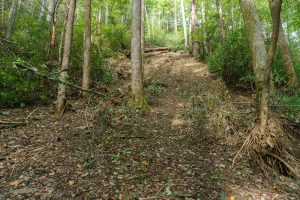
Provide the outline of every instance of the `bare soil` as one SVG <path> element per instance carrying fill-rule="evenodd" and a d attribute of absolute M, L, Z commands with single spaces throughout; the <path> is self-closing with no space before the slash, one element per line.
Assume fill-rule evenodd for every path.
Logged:
<path fill-rule="evenodd" d="M 186 53 L 163 53 L 151 53 L 144 59 L 147 82 L 147 96 L 152 112 L 132 111 L 127 106 L 128 96 L 122 96 L 122 100 L 115 104 L 106 103 L 93 96 L 69 101 L 70 106 L 62 117 L 54 116 L 53 106 L 35 106 L 27 108 L 2 110 L 1 119 L 14 121 L 27 118 L 29 122 L 21 126 L 2 126 L 0 132 L 0 199 L 190 199 L 214 199 L 269 200 L 300 199 L 299 182 L 287 177 L 265 177 L 253 171 L 249 164 L 245 163 L 246 158 L 240 158 L 234 168 L 231 167 L 232 161 L 252 125 L 256 110 L 251 105 L 251 95 L 230 93 L 218 77 L 209 73 L 205 65 L 194 60 Z M 130 61 L 124 58 L 120 58 L 112 63 L 121 81 L 112 88 L 123 92 L 130 83 Z"/>

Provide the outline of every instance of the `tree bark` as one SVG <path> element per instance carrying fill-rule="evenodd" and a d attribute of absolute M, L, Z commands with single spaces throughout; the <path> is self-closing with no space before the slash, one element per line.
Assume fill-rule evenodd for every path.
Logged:
<path fill-rule="evenodd" d="M 5 5 L 6 1 L 7 0 L 2 0 L 1 5 L 1 14 L 2 22 L 6 21 L 5 20 L 4 17 L 5 19 L 5 11 L 6 3 Z"/>
<path fill-rule="evenodd" d="M 192 40 L 192 56 L 197 59 L 199 58 L 199 54 L 200 46 L 199 41 L 197 39 L 198 30 L 197 23 L 197 0 L 191 0 L 191 7 L 192 5 L 191 12 L 191 18 Z"/>
<path fill-rule="evenodd" d="M 216 0 L 217 14 L 218 12 L 219 22 L 219 28 L 222 42 L 223 41 L 224 41 L 226 37 L 225 25 L 224 24 L 223 11 L 222 7 L 219 1 L 220 0 Z"/>
<path fill-rule="evenodd" d="M 174 29 L 176 36 L 178 32 L 178 26 L 177 11 L 177 0 L 174 0 Z"/>
<path fill-rule="evenodd" d="M 146 4 L 145 5 L 145 16 L 147 23 L 147 32 L 149 39 L 151 37 L 150 22 L 149 15 L 148 14 L 148 10 Z"/>
<path fill-rule="evenodd" d="M 281 55 L 283 59 L 284 63 L 285 70 L 288 78 L 288 83 L 287 81 L 288 86 L 290 89 L 294 89 L 299 87 L 299 84 L 297 76 L 294 65 L 292 61 L 291 55 L 288 43 L 285 36 L 284 31 L 282 24 L 282 22 L 280 22 L 279 27 L 279 32 L 278 45 L 280 49 Z M 275 14 L 273 9 L 272 8 L 272 0 L 269 0 L 269 5 L 272 15 Z"/>
<path fill-rule="evenodd" d="M 184 38 L 185 43 L 184 44 L 186 50 L 188 47 L 188 41 L 187 28 L 185 14 L 184 0 L 181 0 L 181 8 L 182 20 L 183 24 Z"/>
<path fill-rule="evenodd" d="M 47 5 L 47 0 L 42 0 L 41 5 L 39 16 L 39 19 L 40 21 L 43 17 L 45 13 L 46 3 Z"/>
<path fill-rule="evenodd" d="M 13 27 L 17 12 L 18 2 L 18 0 L 13 0 L 11 8 L 9 14 L 7 25 L 5 38 L 8 40 L 11 38 L 12 32 Z"/>
<path fill-rule="evenodd" d="M 144 68 L 143 61 L 145 46 L 145 0 L 141 0 L 141 49 L 142 65 L 142 80 L 144 80 Z"/>
<path fill-rule="evenodd" d="M 82 88 L 85 89 L 89 89 L 90 81 L 90 75 L 91 71 L 90 60 L 91 40 L 91 0 L 85 0 L 85 22 L 84 41 L 84 56 L 83 67 L 83 71 Z"/>
<path fill-rule="evenodd" d="M 133 100 L 135 104 L 141 104 L 144 100 L 143 84 L 142 73 L 142 66 L 141 35 L 141 13 L 142 15 L 141 9 L 142 5 L 140 0 L 132 0 L 132 32 L 131 49 L 131 53 L 132 75 L 132 88 Z"/>
<path fill-rule="evenodd" d="M 54 17 L 54 13 L 56 5 L 56 0 L 51 0 L 48 7 L 47 18 L 45 19 L 49 22 L 52 22 Z"/>
<path fill-rule="evenodd" d="M 207 39 L 206 28 L 205 29 L 206 23 L 206 0 L 202 0 L 201 3 L 201 10 L 202 20 L 202 24 L 203 40 L 203 44 L 205 53 L 208 55 L 210 54 L 210 51 L 207 43 Z"/>
<path fill-rule="evenodd" d="M 277 45 L 279 34 L 280 17 L 281 7 L 281 0 L 270 0 L 270 6 L 272 11 L 273 9 L 272 16 L 272 32 L 271 41 L 268 52 L 268 57 L 267 64 L 265 68 L 264 75 L 263 83 L 262 94 L 260 105 L 260 115 L 259 113 L 260 119 L 260 132 L 263 133 L 266 129 L 269 111 L 268 110 L 268 99 L 270 91 L 271 81 L 272 65 Z"/>
<path fill-rule="evenodd" d="M 107 26 L 108 23 L 108 19 L 109 21 L 108 17 L 109 19 L 109 7 L 107 2 L 106 1 L 105 8 L 105 23 Z"/>
<path fill-rule="evenodd" d="M 73 26 L 75 13 L 76 5 L 76 0 L 69 0 L 69 8 L 66 26 L 65 40 L 64 43 L 64 51 L 61 68 L 60 76 L 60 80 L 65 82 L 67 80 L 68 74 L 69 62 L 71 47 L 73 31 Z M 56 113 L 60 114 L 64 111 L 66 104 L 66 85 L 61 83 L 60 83 L 58 87 L 58 94 L 56 106 Z"/>

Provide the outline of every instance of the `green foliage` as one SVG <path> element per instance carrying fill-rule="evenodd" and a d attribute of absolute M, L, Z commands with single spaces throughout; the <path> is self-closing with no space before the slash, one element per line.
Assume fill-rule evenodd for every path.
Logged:
<path fill-rule="evenodd" d="M 155 82 L 147 82 L 146 81 L 145 86 L 150 93 L 151 94 L 153 95 L 157 95 L 164 91 L 165 89 L 161 83 Z"/>
<path fill-rule="evenodd" d="M 42 81 L 36 75 L 31 72 L 25 71 L 12 66 L 8 67 L 4 66 L 5 67 L 1 67 L 0 76 L 0 107 L 7 106 L 13 106 L 18 104 L 22 105 L 31 103 L 34 101 L 39 99 L 43 101 L 47 101 L 47 96 L 43 95 L 44 91 L 43 86 L 38 82 Z M 1 66 L 3 63 L 1 59 Z"/>
<path fill-rule="evenodd" d="M 237 87 L 243 84 L 248 83 L 253 81 L 253 73 L 251 69 L 250 60 L 250 53 L 246 36 L 245 32 L 243 30 L 239 30 L 229 34 L 228 37 L 224 43 L 220 43 L 219 45 L 208 59 L 208 66 L 211 72 L 216 73 L 221 76 L 228 85 Z"/>
<path fill-rule="evenodd" d="M 126 26 L 122 24 L 112 25 L 114 24 L 109 24 L 105 26 L 103 26 L 102 32 L 103 30 L 103 35 L 101 43 L 101 45 L 103 45 L 109 48 L 114 51 L 119 52 L 125 49 L 130 49 L 131 35 Z"/>

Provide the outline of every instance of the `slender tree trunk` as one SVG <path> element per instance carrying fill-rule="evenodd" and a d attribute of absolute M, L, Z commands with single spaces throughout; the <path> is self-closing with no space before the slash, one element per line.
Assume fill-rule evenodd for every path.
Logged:
<path fill-rule="evenodd" d="M 18 10 L 20 10 L 23 2 L 23 0 L 19 0 L 18 5 Z"/>
<path fill-rule="evenodd" d="M 47 5 L 47 0 L 42 0 L 41 5 L 39 16 L 39 19 L 40 21 L 43 17 L 45 13 L 46 3 Z"/>
<path fill-rule="evenodd" d="M 147 23 L 147 32 L 149 39 L 151 37 L 150 22 L 149 18 L 148 11 L 146 4 L 145 5 L 145 15 Z"/>
<path fill-rule="evenodd" d="M 288 78 L 288 85 L 290 89 L 294 89 L 299 87 L 299 84 L 296 72 L 295 73 L 295 68 L 293 63 L 292 60 L 288 43 L 285 36 L 283 27 L 281 22 L 280 21 L 279 28 L 279 32 L 278 45 L 280 49 L 281 55 L 283 59 L 284 63 L 285 70 Z M 274 10 L 272 9 L 271 8 L 272 0 L 269 0 L 269 4 L 271 12 L 272 13 L 274 14 Z"/>
<path fill-rule="evenodd" d="M 58 94 L 56 108 L 56 112 L 59 114 L 63 112 L 66 105 L 66 85 L 62 83 L 66 81 L 68 76 L 69 60 L 71 49 L 73 30 L 73 26 L 75 14 L 76 4 L 76 0 L 69 0 L 69 8 L 66 26 L 65 40 L 64 43 L 64 51 L 61 68 L 60 76 L 59 80 L 63 81 L 59 83 L 58 90 Z"/>
<path fill-rule="evenodd" d="M 259 113 L 260 119 L 260 132 L 263 133 L 265 132 L 267 126 L 268 114 L 269 113 L 268 108 L 268 99 L 270 91 L 271 85 L 271 80 L 272 66 L 275 53 L 277 46 L 279 34 L 280 19 L 281 5 L 281 0 L 271 0 L 270 3 L 271 10 L 273 10 L 272 14 L 272 33 L 270 45 L 268 51 L 268 57 L 267 64 L 265 68 L 264 75 L 263 83 L 262 94 L 260 105 L 260 115 Z"/>
<path fill-rule="evenodd" d="M 49 46 L 48 54 L 48 58 L 49 66 L 52 67 L 53 65 L 53 59 L 55 47 L 56 41 L 56 9 L 57 9 L 56 5 L 56 0 L 52 0 L 54 1 L 50 2 L 49 8 L 50 10 L 48 11 L 47 20 L 51 20 L 47 22 L 51 22 L 52 25 L 50 33 L 51 34 L 51 38 Z"/>
<path fill-rule="evenodd" d="M 152 7 L 152 11 L 151 22 L 151 31 L 152 29 L 151 33 L 152 31 L 152 37 L 154 37 L 154 10 Z"/>
<path fill-rule="evenodd" d="M 217 14 L 218 12 L 219 22 L 219 28 L 222 41 L 224 41 L 226 36 L 225 26 L 224 24 L 223 11 L 222 7 L 219 1 L 220 0 L 216 0 Z"/>
<path fill-rule="evenodd" d="M 174 29 L 176 36 L 178 33 L 178 26 L 177 11 L 177 0 L 174 0 Z"/>
<path fill-rule="evenodd" d="M 142 15 L 141 9 L 142 5 L 140 0 L 132 0 L 132 30 L 131 51 L 132 73 L 132 91 L 134 104 L 140 105 L 143 103 L 144 99 L 143 85 L 142 72 L 142 61 L 141 40 L 141 13 Z"/>
<path fill-rule="evenodd" d="M 276 36 L 276 26 L 275 28 L 276 20 L 273 20 L 273 26 L 272 41 L 270 46 L 269 55 L 267 54 L 266 45 L 265 47 L 263 32 L 261 22 L 257 13 L 254 1 L 250 0 L 240 0 L 240 4 L 245 24 L 251 51 L 252 57 L 253 68 L 256 80 L 256 92 L 258 105 L 259 117 L 259 133 L 264 134 L 267 122 L 268 116 L 268 98 L 270 87 L 271 67 L 273 59 L 277 41 Z"/>
<path fill-rule="evenodd" d="M 197 22 L 197 0 L 191 0 L 191 7 L 192 5 L 191 12 L 191 18 L 192 38 L 192 53 L 193 57 L 198 59 L 199 57 L 200 46 L 199 42 L 197 38 L 198 31 Z"/>
<path fill-rule="evenodd" d="M 109 21 L 108 17 L 109 19 L 109 9 L 108 2 L 106 2 L 105 7 L 105 23 L 107 26 L 108 23 L 108 19 Z"/>
<path fill-rule="evenodd" d="M 91 0 L 85 0 L 85 24 L 84 43 L 84 56 L 83 67 L 83 71 L 82 88 L 85 89 L 89 89 L 90 81 L 90 75 L 91 71 L 90 60 L 91 40 Z"/>
<path fill-rule="evenodd" d="M 181 0 L 181 6 L 182 20 L 183 24 L 184 38 L 185 43 L 184 44 L 186 50 L 188 47 L 188 41 L 187 28 L 185 14 L 184 0 Z"/>
<path fill-rule="evenodd" d="M 3 23 L 5 20 L 5 12 L 6 0 L 2 0 L 1 5 L 1 17 Z"/>
<path fill-rule="evenodd" d="M 158 27 L 160 30 L 161 26 L 161 12 L 159 10 L 158 15 Z"/>
<path fill-rule="evenodd" d="M 13 0 L 9 15 L 7 25 L 5 38 L 8 40 L 11 38 L 12 32 L 13 27 L 17 12 L 18 2 L 18 0 Z"/>
<path fill-rule="evenodd" d="M 210 53 L 207 42 L 206 27 L 205 29 L 206 23 L 206 0 L 202 0 L 201 3 L 201 8 L 202 22 L 203 42 L 204 49 L 206 54 L 210 54 Z"/>
<path fill-rule="evenodd" d="M 141 52 L 142 62 L 142 80 L 144 80 L 144 70 L 143 59 L 145 47 L 145 0 L 141 0 L 141 50 L 142 54 Z"/>
<path fill-rule="evenodd" d="M 54 13 L 56 5 L 56 0 L 51 0 L 48 7 L 47 18 L 45 19 L 49 22 L 52 22 L 54 15 Z"/>
<path fill-rule="evenodd" d="M 98 43 L 98 49 L 100 53 L 101 49 L 101 31 L 102 15 L 102 0 L 99 0 L 99 6 L 97 14 L 98 15 L 97 18 L 97 27 Z"/>

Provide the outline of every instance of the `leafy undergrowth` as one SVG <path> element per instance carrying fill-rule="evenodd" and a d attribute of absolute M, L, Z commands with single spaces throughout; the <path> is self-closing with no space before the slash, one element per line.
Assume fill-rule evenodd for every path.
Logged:
<path fill-rule="evenodd" d="M 5 110 L 1 111 L 1 120 L 15 120 L 28 118 L 29 122 L 19 126 L 1 127 L 0 138 L 0 199 L 167 199 L 299 199 L 299 182 L 283 176 L 266 178 L 255 172 L 242 159 L 237 162 L 235 169 L 231 168 L 232 160 L 247 135 L 253 126 L 255 113 L 251 96 L 230 93 L 221 80 L 208 72 L 204 64 L 196 62 L 186 54 L 176 53 L 167 53 L 148 57 L 145 61 L 147 97 L 152 110 L 146 113 L 127 109 L 127 102 L 129 98 L 127 90 L 130 83 L 130 61 L 120 58 L 112 64 L 120 81 L 112 88 L 107 88 L 107 91 L 123 99 L 101 100 L 92 95 L 84 99 L 71 101 L 66 113 L 59 119 L 52 114 L 53 107 L 45 107 Z M 299 130 L 296 124 L 293 130 Z"/>

